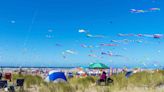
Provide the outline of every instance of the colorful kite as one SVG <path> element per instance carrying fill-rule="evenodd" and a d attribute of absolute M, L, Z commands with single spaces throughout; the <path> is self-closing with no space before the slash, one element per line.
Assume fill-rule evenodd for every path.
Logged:
<path fill-rule="evenodd" d="M 149 8 L 151 9 L 144 10 L 140 9 L 142 10 L 132 9 L 130 9 L 130 12 L 133 13 L 142 13 L 155 11 L 160 11 L 160 8 Z"/>
<path fill-rule="evenodd" d="M 148 10 L 153 11 L 160 11 L 160 8 L 151 8 Z"/>
<path fill-rule="evenodd" d="M 93 35 L 86 31 L 87 30 L 81 29 L 77 32 L 81 33 L 85 33 L 86 35 L 86 37 L 93 38 L 104 38 L 106 36 L 100 35 Z"/>
<path fill-rule="evenodd" d="M 111 52 L 101 52 L 102 55 L 106 55 L 116 57 L 125 57 L 121 55 L 116 55 Z"/>
<path fill-rule="evenodd" d="M 124 36 L 122 37 L 127 36 L 134 36 L 141 37 L 145 37 L 158 38 L 162 38 L 164 35 L 162 34 L 117 34 L 120 36 Z M 121 42 L 116 40 L 115 40 L 111 40 L 111 42 Z M 129 40 L 125 40 L 123 41 L 129 42 Z M 138 42 L 138 41 L 137 40 L 137 42 Z"/>
<path fill-rule="evenodd" d="M 133 13 L 145 13 L 146 11 L 145 10 L 141 10 L 131 9 L 130 12 Z"/>
<path fill-rule="evenodd" d="M 153 37 L 158 39 L 162 37 L 164 35 L 160 34 L 154 34 Z"/>

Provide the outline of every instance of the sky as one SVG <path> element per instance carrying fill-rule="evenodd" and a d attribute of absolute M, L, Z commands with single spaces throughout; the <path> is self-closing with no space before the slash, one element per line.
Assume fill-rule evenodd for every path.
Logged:
<path fill-rule="evenodd" d="M 122 37 L 118 36 L 119 33 L 126 34 L 164 34 L 164 13 L 163 9 L 164 1 L 162 0 L 2 0 L 0 3 L 0 66 L 49 66 L 60 67 L 83 66 L 87 66 L 91 63 L 96 62 L 100 62 L 106 64 L 111 67 L 121 67 L 125 65 L 131 67 L 149 67 L 153 66 L 155 67 L 164 65 L 164 60 L 163 56 L 164 52 L 164 38 L 159 39 L 155 39 L 151 37 Z M 112 44 L 110 40 L 123 40 L 126 39 L 133 41 L 140 40 L 144 41 L 140 43 L 135 42 L 121 43 L 113 43 L 119 46 L 103 46 L 103 47 L 99 45 L 103 43 Z M 151 8 L 158 8 L 162 9 L 159 11 L 140 13 L 131 13 L 129 9 L 139 9 L 147 10 Z M 81 33 L 77 32 L 81 29 L 85 30 L 93 35 L 101 35 L 105 36 L 104 38 L 86 37 L 86 33 Z M 123 56 L 121 57 L 114 57 L 105 55 L 101 55 L 101 52 L 110 52 Z M 92 48 L 84 48 L 81 46 L 82 44 L 95 46 Z M 90 54 L 98 56 L 96 57 L 92 57 L 88 56 Z M 76 52 L 71 54 L 66 51 Z"/>

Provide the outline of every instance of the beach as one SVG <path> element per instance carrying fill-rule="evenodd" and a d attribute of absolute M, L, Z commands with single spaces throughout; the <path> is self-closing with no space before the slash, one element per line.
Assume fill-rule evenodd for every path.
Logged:
<path fill-rule="evenodd" d="M 164 0 L 1 0 L 0 3 L 0 92 L 164 92 Z"/>
<path fill-rule="evenodd" d="M 12 73 L 12 77 L 11 82 L 9 81 L 8 85 L 13 85 L 17 78 L 18 79 L 25 79 L 24 85 L 23 87 L 23 91 L 21 91 L 22 92 L 163 92 L 164 90 L 164 71 L 160 70 L 148 70 L 144 69 L 144 70 L 139 69 L 140 71 L 135 72 L 134 74 L 127 78 L 125 77 L 126 72 L 122 72 L 124 71 L 117 73 L 113 72 L 110 78 L 113 79 L 113 83 L 106 85 L 104 84 L 106 83 L 101 83 L 101 85 L 98 85 L 97 82 L 98 78 L 99 80 L 99 75 L 89 75 L 90 72 L 89 71 L 93 71 L 94 70 L 90 70 L 87 72 L 86 72 L 83 70 L 88 75 L 78 74 L 77 73 L 82 70 L 79 68 L 63 69 L 59 69 L 59 68 L 55 70 L 55 69 L 48 68 L 44 70 L 45 69 L 33 68 L 29 69 L 27 68 L 23 68 L 21 69 L 22 71 L 21 75 L 19 74 L 20 68 L 15 68 L 13 69 L 9 68 L 7 69 L 3 69 L 4 74 L 5 73 L 8 72 Z M 67 82 L 63 82 L 59 83 L 49 82 L 45 81 L 45 77 L 48 75 L 46 71 L 53 71 L 51 70 L 59 71 L 63 71 L 64 73 L 67 78 Z M 73 77 L 69 77 L 68 72 L 72 72 L 74 71 Z M 18 92 L 20 92 L 20 87 L 15 87 L 15 91 Z M 3 92 L 3 88 L 1 91 Z"/>

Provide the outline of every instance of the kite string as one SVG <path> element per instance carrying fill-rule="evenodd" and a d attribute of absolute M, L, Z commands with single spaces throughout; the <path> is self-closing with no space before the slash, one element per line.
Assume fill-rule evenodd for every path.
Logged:
<path fill-rule="evenodd" d="M 25 38 L 24 43 L 24 48 L 26 46 L 29 39 L 30 34 L 34 23 L 37 15 L 37 10 L 35 10 L 32 17 L 31 24 L 30 24 L 27 32 L 28 32 Z"/>

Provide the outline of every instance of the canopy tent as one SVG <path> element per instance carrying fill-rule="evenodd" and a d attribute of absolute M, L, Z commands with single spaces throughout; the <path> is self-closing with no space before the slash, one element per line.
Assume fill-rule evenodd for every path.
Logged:
<path fill-rule="evenodd" d="M 52 72 L 51 70 L 45 80 L 48 82 L 55 82 L 53 83 L 66 82 L 67 80 L 65 74 L 63 72 L 59 72 L 52 70 Z"/>
<path fill-rule="evenodd" d="M 102 63 L 93 63 L 89 65 L 89 68 L 92 69 L 106 69 L 110 68 L 106 65 Z"/>

